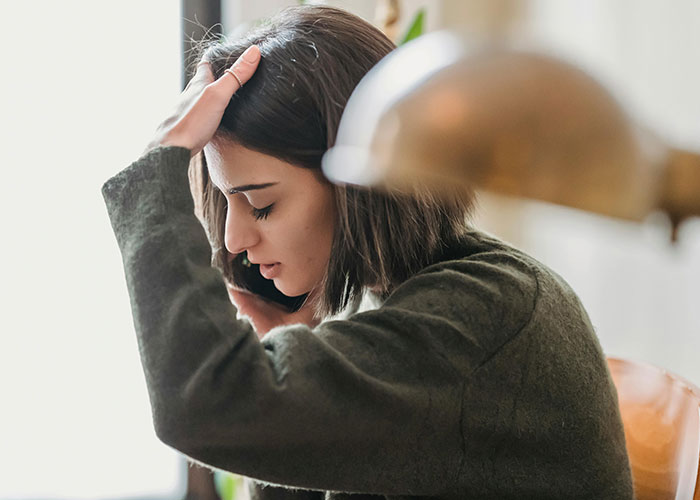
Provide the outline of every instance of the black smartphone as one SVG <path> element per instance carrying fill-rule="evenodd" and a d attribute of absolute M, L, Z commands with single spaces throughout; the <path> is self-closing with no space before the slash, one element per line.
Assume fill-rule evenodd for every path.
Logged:
<path fill-rule="evenodd" d="M 308 294 L 292 297 L 283 294 L 275 287 L 274 282 L 263 277 L 260 273 L 258 264 L 253 264 L 248 261 L 246 252 L 242 252 L 235 257 L 231 263 L 231 267 L 233 279 L 233 284 L 237 287 L 251 292 L 282 306 L 290 312 L 294 312 L 300 309 L 304 302 Z"/>

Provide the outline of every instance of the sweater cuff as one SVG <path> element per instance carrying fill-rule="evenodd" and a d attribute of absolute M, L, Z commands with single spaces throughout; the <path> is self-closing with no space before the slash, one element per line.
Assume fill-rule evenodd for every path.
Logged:
<path fill-rule="evenodd" d="M 176 146 L 166 146 L 153 149 L 104 183 L 102 193 L 115 232 L 131 217 L 138 212 L 139 205 L 143 204 L 145 192 L 158 197 L 157 201 L 152 199 L 149 204 L 155 202 L 159 205 L 191 213 L 194 208 L 189 182 L 188 173 L 191 151 L 187 148 Z"/>
<path fill-rule="evenodd" d="M 104 183 L 102 187 L 103 196 L 107 202 L 118 197 L 125 188 L 133 187 L 134 183 L 145 181 L 151 182 L 160 180 L 164 184 L 169 184 L 170 189 L 185 186 L 186 190 L 175 190 L 180 192 L 185 191 L 189 194 L 189 182 L 187 176 L 191 153 L 189 149 L 177 146 L 166 146 L 152 149 L 130 165 Z"/>

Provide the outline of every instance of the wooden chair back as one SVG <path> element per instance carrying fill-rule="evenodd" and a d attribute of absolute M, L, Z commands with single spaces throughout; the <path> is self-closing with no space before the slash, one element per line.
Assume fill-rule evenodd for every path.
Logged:
<path fill-rule="evenodd" d="M 689 382 L 660 368 L 645 363 L 608 357 L 608 363 L 617 391 L 637 500 L 700 500 L 700 389 Z"/>

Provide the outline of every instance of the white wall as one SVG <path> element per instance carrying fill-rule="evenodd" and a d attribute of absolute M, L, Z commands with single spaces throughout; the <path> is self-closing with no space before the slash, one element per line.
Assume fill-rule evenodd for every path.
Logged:
<path fill-rule="evenodd" d="M 178 455 L 155 439 L 118 250 L 100 193 L 101 183 L 140 155 L 156 125 L 178 96 L 180 83 L 179 4 L 172 0 L 102 2 L 41 0 L 3 4 L 3 27 L 1 34 L 0 146 L 3 169 L 0 199 L 2 238 L 2 312 L 0 328 L 0 498 L 96 498 L 143 495 L 176 496 L 181 464 Z"/>

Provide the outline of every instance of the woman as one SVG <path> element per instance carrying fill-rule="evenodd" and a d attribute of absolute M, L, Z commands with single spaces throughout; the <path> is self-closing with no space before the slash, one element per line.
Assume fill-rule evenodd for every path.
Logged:
<path fill-rule="evenodd" d="M 465 221 L 471 202 L 458 197 L 435 197 L 417 187 L 413 192 L 381 192 L 328 184 L 319 172 L 320 157 L 333 142 L 344 104 L 362 75 L 394 47 L 379 31 L 355 16 L 327 7 L 290 8 L 242 40 L 209 48 L 173 115 L 165 120 L 144 156 L 105 184 L 103 192 L 122 254 L 157 433 L 162 440 L 196 460 L 250 477 L 252 497 L 265 499 L 378 498 L 504 499 L 511 498 L 632 498 L 631 481 L 616 396 L 601 350 L 581 303 L 562 279 L 527 255 L 469 228 Z M 188 182 L 189 159 L 203 155 L 208 174 L 195 196 L 202 205 L 206 234 L 195 217 Z M 350 306 L 367 289 L 384 301 L 377 309 L 330 321 L 321 320 Z M 272 281 L 275 291 L 298 299 L 286 309 L 255 294 L 261 274 Z M 253 322 L 237 319 L 225 283 L 239 307 Z"/>

